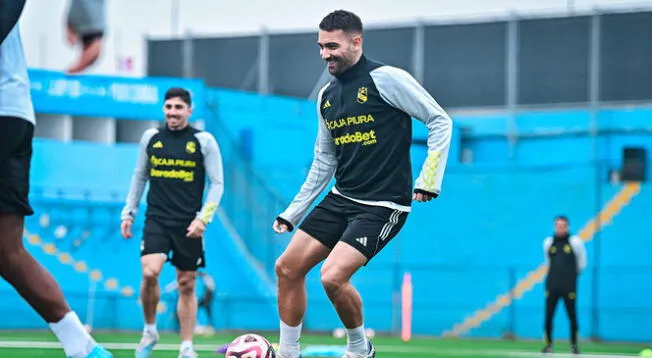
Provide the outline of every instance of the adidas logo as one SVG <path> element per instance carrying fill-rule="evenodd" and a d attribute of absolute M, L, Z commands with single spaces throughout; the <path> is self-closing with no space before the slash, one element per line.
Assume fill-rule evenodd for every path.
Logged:
<path fill-rule="evenodd" d="M 356 241 L 360 243 L 361 244 L 366 247 L 367 245 L 367 237 L 365 236 L 366 237 L 362 237 L 356 238 Z"/>
<path fill-rule="evenodd" d="M 157 141 L 153 146 L 153 148 L 163 148 L 163 145 L 161 141 Z"/>
<path fill-rule="evenodd" d="M 329 100 L 327 100 L 323 106 L 322 109 L 325 109 L 331 107 L 331 104 Z"/>

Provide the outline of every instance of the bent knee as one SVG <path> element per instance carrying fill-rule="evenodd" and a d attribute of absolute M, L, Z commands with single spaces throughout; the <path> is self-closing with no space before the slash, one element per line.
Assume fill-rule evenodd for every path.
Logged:
<path fill-rule="evenodd" d="M 275 271 L 278 279 L 283 280 L 297 280 L 301 279 L 305 276 L 305 272 L 299 267 L 288 260 L 281 256 L 275 263 Z"/>
<path fill-rule="evenodd" d="M 321 282 L 327 294 L 330 295 L 336 294 L 347 281 L 344 274 L 336 269 L 322 269 L 321 274 Z"/>

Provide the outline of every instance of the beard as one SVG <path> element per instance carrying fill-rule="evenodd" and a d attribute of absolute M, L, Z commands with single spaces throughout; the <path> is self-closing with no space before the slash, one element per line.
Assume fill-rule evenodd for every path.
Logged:
<path fill-rule="evenodd" d="M 326 60 L 326 61 L 328 65 L 328 71 L 333 75 L 338 75 L 342 73 L 347 69 L 351 67 L 351 63 L 347 60 L 342 57 L 337 57 L 333 56 Z"/>

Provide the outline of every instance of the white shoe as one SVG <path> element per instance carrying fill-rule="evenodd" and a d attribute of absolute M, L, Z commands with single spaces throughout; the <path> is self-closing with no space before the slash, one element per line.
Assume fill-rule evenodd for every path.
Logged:
<path fill-rule="evenodd" d="M 198 354 L 191 348 L 187 348 L 185 349 L 179 353 L 179 358 L 198 358 Z"/>
<path fill-rule="evenodd" d="M 358 354 L 350 352 L 345 352 L 342 358 L 375 358 L 375 349 L 371 341 L 368 341 L 368 350 L 367 354 L 363 355 Z"/>
<path fill-rule="evenodd" d="M 150 358 L 154 347 L 157 343 L 159 339 L 158 333 L 144 332 L 140 342 L 137 347 L 135 354 L 135 358 Z"/>
<path fill-rule="evenodd" d="M 279 351 L 276 352 L 276 358 L 302 358 L 299 350 L 288 352 L 279 350 Z"/>

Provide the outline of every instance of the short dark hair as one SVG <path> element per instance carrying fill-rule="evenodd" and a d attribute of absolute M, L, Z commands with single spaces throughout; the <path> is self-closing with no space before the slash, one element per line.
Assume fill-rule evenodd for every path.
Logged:
<path fill-rule="evenodd" d="M 178 97 L 190 107 L 192 104 L 190 92 L 183 88 L 179 87 L 171 87 L 173 88 L 169 88 L 165 94 L 165 100 L 167 100 L 171 98 Z"/>
<path fill-rule="evenodd" d="M 569 220 L 567 216 L 563 215 L 560 215 L 556 216 L 554 221 L 560 220 L 566 222 L 564 223 L 569 224 Z"/>
<path fill-rule="evenodd" d="M 324 31 L 342 30 L 346 33 L 363 33 L 363 27 L 361 19 L 354 13 L 344 10 L 337 10 L 330 13 L 324 17 L 319 25 L 319 28 Z"/>

